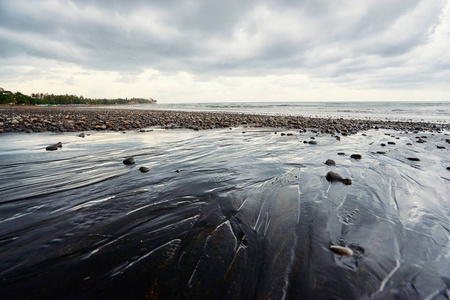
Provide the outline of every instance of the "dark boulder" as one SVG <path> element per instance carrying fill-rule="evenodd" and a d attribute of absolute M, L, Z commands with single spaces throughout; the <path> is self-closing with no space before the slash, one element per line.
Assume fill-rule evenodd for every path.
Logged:
<path fill-rule="evenodd" d="M 358 160 L 362 158 L 363 157 L 359 154 L 352 154 L 350 157 L 354 159 L 358 159 Z"/>

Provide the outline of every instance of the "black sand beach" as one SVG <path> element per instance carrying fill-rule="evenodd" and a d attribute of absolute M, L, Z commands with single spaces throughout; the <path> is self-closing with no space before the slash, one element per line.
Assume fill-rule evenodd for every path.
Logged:
<path fill-rule="evenodd" d="M 0 136 L 0 292 L 2 299 L 387 299 L 447 299 L 450 291 L 450 206 L 448 200 L 450 184 L 449 124 L 410 123 L 261 116 L 236 114 L 195 113 L 53 107 L 15 107 L 0 109 L 3 132 Z M 46 151 L 53 144 L 56 150 Z"/>

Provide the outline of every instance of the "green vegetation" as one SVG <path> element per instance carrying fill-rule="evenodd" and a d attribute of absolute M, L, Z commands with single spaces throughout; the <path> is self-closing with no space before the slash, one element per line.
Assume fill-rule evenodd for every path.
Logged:
<path fill-rule="evenodd" d="M 156 100 L 152 99 L 137 98 L 125 99 L 120 98 L 116 99 L 96 99 L 84 98 L 83 96 L 69 95 L 58 95 L 38 93 L 32 93 L 31 96 L 25 95 L 19 92 L 13 93 L 9 91 L 6 91 L 0 88 L 0 104 L 16 104 L 39 105 L 99 105 L 122 104 L 147 104 L 156 103 Z"/>

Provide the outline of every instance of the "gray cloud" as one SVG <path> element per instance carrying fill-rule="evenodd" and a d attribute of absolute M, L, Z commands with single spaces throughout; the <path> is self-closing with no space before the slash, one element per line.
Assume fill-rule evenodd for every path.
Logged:
<path fill-rule="evenodd" d="M 185 71 L 197 74 L 248 76 L 268 74 L 303 73 L 322 78 L 344 78 L 350 82 L 355 80 L 354 76 L 374 74 L 371 82 L 385 84 L 385 80 L 377 80 L 380 70 L 389 66 L 399 70 L 408 67 L 409 54 L 419 47 L 427 44 L 436 27 L 441 21 L 440 16 L 448 2 L 443 0 L 348 1 L 210 1 L 206 0 L 198 1 L 55 1 L 3 0 L 0 4 L 0 55 L 3 59 L 12 60 L 22 57 L 34 57 L 72 63 L 88 69 L 138 73 L 148 67 L 167 72 Z M 447 55 L 435 68 L 436 72 L 444 72 L 448 77 L 448 71 L 440 66 L 450 64 Z M 402 82 L 403 71 L 389 75 Z M 427 73 L 433 72 L 428 65 Z M 427 80 L 418 76 L 416 80 Z M 410 78 L 403 80 L 409 83 Z"/>

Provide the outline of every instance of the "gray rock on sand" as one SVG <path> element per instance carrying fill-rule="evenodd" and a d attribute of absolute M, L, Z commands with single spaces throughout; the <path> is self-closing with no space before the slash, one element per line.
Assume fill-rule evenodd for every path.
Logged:
<path fill-rule="evenodd" d="M 85 133 L 80 133 L 82 134 L 78 135 L 80 137 L 85 138 Z"/>
<path fill-rule="evenodd" d="M 353 255 L 353 253 L 352 249 L 349 248 L 344 246 L 335 245 L 331 245 L 330 248 L 331 251 L 338 255 L 351 256 Z"/>
<path fill-rule="evenodd" d="M 135 161 L 133 157 L 128 157 L 130 158 L 125 158 L 127 159 L 123 160 L 123 164 L 130 165 L 135 164 Z"/>
<path fill-rule="evenodd" d="M 327 159 L 325 163 L 327 165 L 331 166 L 335 166 L 336 165 L 335 161 L 331 159 Z"/>
<path fill-rule="evenodd" d="M 46 147 L 47 152 L 48 151 L 54 151 L 61 147 L 62 147 L 62 143 L 61 142 L 57 142 L 59 143 Z"/>
<path fill-rule="evenodd" d="M 350 185 L 352 184 L 352 180 L 347 178 L 348 179 L 345 179 L 339 174 L 335 172 L 331 171 L 326 174 L 326 179 L 327 181 L 332 183 L 335 182 L 340 182 L 346 185 Z"/>
<path fill-rule="evenodd" d="M 150 168 L 143 166 L 142 165 L 139 169 L 140 172 L 145 173 L 149 171 L 150 169 Z"/>

